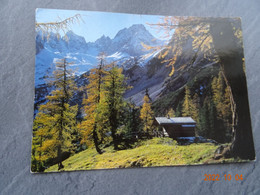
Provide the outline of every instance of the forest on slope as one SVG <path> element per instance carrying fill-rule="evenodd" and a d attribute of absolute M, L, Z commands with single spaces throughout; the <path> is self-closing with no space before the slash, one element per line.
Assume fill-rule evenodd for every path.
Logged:
<path fill-rule="evenodd" d="M 107 152 L 107 149 L 112 147 L 114 151 L 133 149 L 137 147 L 136 143 L 142 140 L 149 140 L 156 136 L 163 137 L 160 127 L 154 125 L 154 117 L 163 116 L 177 117 L 190 116 L 196 121 L 196 136 L 202 136 L 208 139 L 212 139 L 219 143 L 231 143 L 222 146 L 223 158 L 253 159 L 254 155 L 252 135 L 250 123 L 250 119 L 241 117 L 241 112 L 248 113 L 247 117 L 250 117 L 248 107 L 243 57 L 243 53 L 228 54 L 218 51 L 223 46 L 216 44 L 216 39 L 222 41 L 223 37 L 218 37 L 214 24 L 228 26 L 227 31 L 221 32 L 230 36 L 234 42 L 230 42 L 236 51 L 242 48 L 240 23 L 236 20 L 231 21 L 196 18 L 183 18 L 165 17 L 162 23 L 156 24 L 156 28 L 165 28 L 165 32 L 176 30 L 169 43 L 163 47 L 143 45 L 146 49 L 159 52 L 155 57 L 148 62 L 145 75 L 136 77 L 135 72 L 131 69 L 125 70 L 114 62 L 107 63 L 105 53 L 100 53 L 98 57 L 98 65 L 87 73 L 81 76 L 85 80 L 80 86 L 76 84 L 77 79 L 70 68 L 71 62 L 65 58 L 56 61 L 56 69 L 48 79 L 49 91 L 44 101 L 37 105 L 33 129 L 32 172 L 41 172 L 52 165 L 57 164 L 57 170 L 64 169 L 63 161 L 76 153 L 86 150 L 95 150 L 97 154 L 102 155 Z M 162 80 L 157 80 L 161 75 L 165 75 Z M 235 65 L 229 60 L 235 60 Z M 214 152 L 210 157 L 214 159 Z M 139 65 L 133 64 L 137 69 Z M 140 104 L 140 95 L 142 99 Z"/>

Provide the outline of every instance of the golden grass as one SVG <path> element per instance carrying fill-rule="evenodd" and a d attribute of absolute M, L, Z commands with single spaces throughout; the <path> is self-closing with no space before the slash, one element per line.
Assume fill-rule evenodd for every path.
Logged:
<path fill-rule="evenodd" d="M 64 168 L 62 171 L 85 170 L 94 169 L 126 168 L 129 167 L 141 167 L 162 166 L 185 165 L 198 164 L 202 164 L 209 161 L 214 155 L 215 150 L 219 146 L 209 143 L 196 143 L 184 146 L 180 146 L 176 144 L 176 142 L 167 138 L 154 138 L 154 139 L 141 142 L 137 144 L 136 148 L 130 149 L 125 150 L 115 151 L 110 147 L 105 149 L 106 152 L 100 155 L 96 152 L 94 148 L 90 148 L 86 150 L 76 154 L 72 156 L 63 162 Z M 48 172 L 57 171 L 57 164 L 44 171 Z"/>

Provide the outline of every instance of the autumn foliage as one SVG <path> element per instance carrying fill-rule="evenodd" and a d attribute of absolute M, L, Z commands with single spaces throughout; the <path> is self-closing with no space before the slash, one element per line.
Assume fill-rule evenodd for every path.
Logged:
<path fill-rule="evenodd" d="M 241 159 L 254 159 L 254 151 L 252 143 L 251 125 L 247 125 L 250 121 L 248 106 L 242 50 L 241 30 L 237 21 L 233 22 L 205 18 L 185 17 L 164 17 L 160 23 L 150 25 L 160 31 L 164 31 L 169 40 L 165 45 L 154 47 L 141 43 L 145 49 L 153 52 L 157 51 L 156 61 L 169 68 L 162 91 L 157 96 L 154 102 L 149 95 L 148 89 L 139 91 L 143 98 L 143 102 L 138 105 L 131 99 L 124 96 L 131 87 L 128 83 L 122 67 L 117 66 L 116 62 L 107 62 L 105 53 L 99 53 L 97 66 L 86 73 L 87 84 L 80 89 L 76 86 L 73 72 L 68 67 L 73 64 L 64 59 L 58 60 L 52 77 L 47 78 L 51 91 L 45 98 L 45 102 L 38 108 L 33 125 L 32 160 L 32 171 L 40 172 L 54 164 L 58 164 L 58 169 L 64 168 L 62 161 L 77 152 L 87 149 L 95 150 L 97 155 L 105 153 L 108 147 L 112 147 L 114 151 L 132 148 L 141 138 L 146 140 L 158 135 L 160 130 L 154 126 L 154 117 L 164 116 L 169 117 L 192 117 L 196 122 L 196 136 L 201 136 L 212 139 L 220 143 L 232 143 L 229 149 L 230 154 Z M 77 15 L 59 23 L 41 24 L 36 24 L 37 30 L 48 32 L 48 28 L 67 28 L 66 22 L 75 22 L 80 19 Z M 173 92 L 168 84 L 182 71 L 188 73 L 192 73 L 194 76 L 186 75 L 184 84 Z M 203 77 L 208 81 L 197 80 L 196 75 L 205 70 L 197 70 L 196 64 L 200 64 L 205 62 L 209 63 L 209 67 L 204 67 L 208 76 Z M 230 57 L 222 51 L 218 41 L 225 45 L 225 41 L 235 47 L 234 51 Z M 72 101 L 76 91 L 82 90 L 85 95 L 81 104 L 77 105 Z M 186 57 L 185 49 L 187 45 L 192 48 L 189 51 L 189 57 Z M 221 32 L 215 30 L 216 26 L 223 27 Z M 224 41 L 223 34 L 230 38 Z"/>

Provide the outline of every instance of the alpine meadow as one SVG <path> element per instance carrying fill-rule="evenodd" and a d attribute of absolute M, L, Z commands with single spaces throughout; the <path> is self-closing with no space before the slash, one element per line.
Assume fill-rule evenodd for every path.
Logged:
<path fill-rule="evenodd" d="M 100 169 L 142 167 L 248 162 L 255 159 L 255 155 L 247 91 L 241 22 L 240 18 L 211 18 L 139 15 L 115 13 L 65 10 L 36 9 L 36 28 L 35 89 L 34 118 L 32 135 L 31 172 L 49 172 Z"/>

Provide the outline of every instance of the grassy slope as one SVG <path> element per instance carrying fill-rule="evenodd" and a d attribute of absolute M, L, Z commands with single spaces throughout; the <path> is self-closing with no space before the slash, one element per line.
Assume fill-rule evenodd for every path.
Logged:
<path fill-rule="evenodd" d="M 205 143 L 193 144 L 185 146 L 179 146 L 174 142 L 167 139 L 158 138 L 154 138 L 154 139 L 142 142 L 136 148 L 132 149 L 117 151 L 112 150 L 112 148 L 107 148 L 105 153 L 101 155 L 97 154 L 97 153 L 93 147 L 72 156 L 63 162 L 63 165 L 66 167 L 62 170 L 70 171 L 75 170 L 100 169 L 116 168 L 137 167 L 164 166 L 181 165 L 198 164 L 202 164 L 213 158 L 214 152 L 218 146 L 209 143 Z M 48 172 L 57 171 L 57 164 L 45 170 Z"/>

